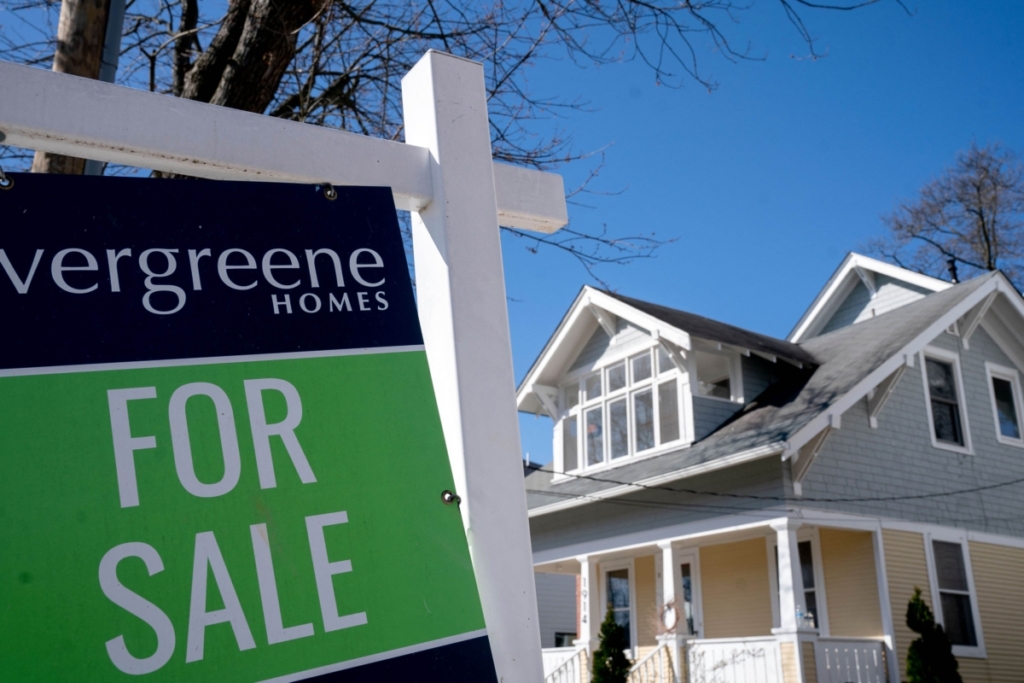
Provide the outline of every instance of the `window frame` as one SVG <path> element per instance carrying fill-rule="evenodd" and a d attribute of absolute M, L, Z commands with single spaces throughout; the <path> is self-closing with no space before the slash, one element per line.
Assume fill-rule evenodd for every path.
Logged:
<path fill-rule="evenodd" d="M 688 366 L 688 370 L 692 380 L 692 391 L 695 398 L 704 399 L 741 405 L 745 403 L 743 382 L 742 361 L 738 353 L 708 347 L 704 345 L 695 345 Z M 697 370 L 697 353 L 721 357 L 725 359 L 729 369 L 730 395 L 728 399 L 699 393 L 699 386 L 700 376 Z"/>
<path fill-rule="evenodd" d="M 952 645 L 954 657 L 987 658 L 979 605 L 970 554 L 968 539 L 964 533 L 953 530 L 935 530 L 924 533 L 927 567 L 932 607 L 936 622 L 945 628 L 945 620 L 942 610 L 940 591 L 935 563 L 933 541 L 938 541 L 956 544 L 960 546 L 967 578 L 972 617 L 977 641 L 977 646 Z"/>
<path fill-rule="evenodd" d="M 700 547 L 685 547 L 683 548 L 673 548 L 673 579 L 676 598 L 676 613 L 675 633 L 681 637 L 692 639 L 702 639 L 704 634 L 700 563 Z M 683 589 L 681 567 L 685 564 L 689 564 L 691 571 L 691 599 L 693 612 L 694 628 L 694 634 L 682 633 L 680 627 L 686 621 L 682 608 Z M 660 552 L 656 557 L 656 599 L 659 606 L 664 604 L 663 587 L 663 559 Z"/>
<path fill-rule="evenodd" d="M 928 346 L 920 352 L 919 357 L 920 366 L 927 418 L 927 427 L 933 448 L 969 455 L 974 455 L 967 405 L 965 398 L 964 385 L 960 361 L 958 353 L 935 347 Z M 939 440 L 936 436 L 934 418 L 932 408 L 932 399 L 929 385 L 926 360 L 929 358 L 952 365 L 957 398 L 957 406 L 959 413 L 963 438 L 963 445 L 956 444 Z"/>
<path fill-rule="evenodd" d="M 607 576 L 608 572 L 624 569 L 628 571 L 629 596 L 630 604 L 629 608 L 630 616 L 630 649 L 632 653 L 632 658 L 636 658 L 638 638 L 637 631 L 636 575 L 634 557 L 616 560 L 602 561 L 600 565 L 600 605 L 602 609 L 600 619 L 603 623 L 607 611 L 608 601 L 608 581 Z"/>
<path fill-rule="evenodd" d="M 634 348 L 611 356 L 598 367 L 582 368 L 568 374 L 564 383 L 559 386 L 559 408 L 562 413 L 555 430 L 556 478 L 574 473 L 612 468 L 637 459 L 656 455 L 690 444 L 690 435 L 686 418 L 686 398 L 684 392 L 688 373 L 672 366 L 663 373 L 658 373 L 658 343 L 653 343 L 642 348 Z M 675 440 L 661 444 L 661 428 L 659 386 L 666 381 L 675 381 L 679 435 Z M 650 390 L 654 422 L 654 446 L 642 451 L 636 451 L 636 417 L 634 394 Z M 628 453 L 616 458 L 611 458 L 611 441 L 610 404 L 622 399 L 626 401 Z M 586 428 L 584 416 L 586 412 L 600 406 L 601 410 L 603 450 L 601 462 L 589 465 L 586 449 Z M 568 420 L 577 420 L 577 468 L 565 469 L 564 450 L 564 433 Z M 651 359 L 651 375 L 647 378 L 634 382 L 632 359 L 645 354 Z M 626 385 L 614 391 L 608 391 L 608 371 L 624 363 L 626 370 Z M 585 380 L 598 374 L 601 378 L 602 393 L 599 397 L 587 400 L 585 390 Z M 576 387 L 578 401 L 571 408 L 566 394 Z"/>
<path fill-rule="evenodd" d="M 824 570 L 820 546 L 820 536 L 818 527 L 804 528 L 797 528 L 797 543 L 810 542 L 815 583 L 814 589 L 818 612 L 816 616 L 818 634 L 822 637 L 828 637 L 830 633 Z M 777 535 L 772 534 L 765 537 L 770 582 L 773 628 L 781 628 L 777 560 Z M 805 586 L 804 592 L 808 591 Z"/>
<path fill-rule="evenodd" d="M 994 422 L 996 438 L 1000 443 L 1024 448 L 1024 414 L 1022 414 L 1021 393 L 1019 374 L 1016 369 L 985 361 L 986 376 Z M 1021 437 L 1016 439 L 1003 435 L 1001 431 L 999 415 L 993 383 L 992 379 L 1001 379 L 1010 382 L 1012 390 L 1017 420 L 1017 424 Z"/>

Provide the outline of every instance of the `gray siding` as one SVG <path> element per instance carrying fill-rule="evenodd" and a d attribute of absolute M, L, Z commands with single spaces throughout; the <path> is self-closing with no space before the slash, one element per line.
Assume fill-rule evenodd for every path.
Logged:
<path fill-rule="evenodd" d="M 569 372 L 580 369 L 588 369 L 601 365 L 605 359 L 610 356 L 628 352 L 633 349 L 639 349 L 652 344 L 650 333 L 621 319 L 617 319 L 615 336 L 610 338 L 602 327 L 598 327 L 582 349 L 570 368 Z"/>
<path fill-rule="evenodd" d="M 879 274 L 875 274 L 876 296 L 872 299 L 869 292 L 862 282 L 858 281 L 856 285 L 823 328 L 822 334 L 880 315 L 922 298 L 931 292 L 917 286 Z"/>
<path fill-rule="evenodd" d="M 547 648 L 555 647 L 555 633 L 577 633 L 576 586 L 576 575 L 535 573 L 535 579 L 538 604 L 538 614 L 542 647 Z"/>
<path fill-rule="evenodd" d="M 969 352 L 960 348 L 960 338 L 943 333 L 931 345 L 959 352 L 964 385 L 965 405 L 975 455 L 966 455 L 932 447 L 920 363 L 907 369 L 879 417 L 879 429 L 869 428 L 865 401 L 861 401 L 842 416 L 842 428 L 833 432 L 804 479 L 803 496 L 811 506 L 1020 536 L 1024 534 L 1024 484 L 1005 486 L 978 492 L 910 500 L 823 502 L 813 498 L 856 498 L 901 497 L 964 489 L 1024 478 L 1024 449 L 998 443 L 984 362 L 989 361 L 1008 366 L 1014 365 L 980 327 L 973 335 Z"/>
<path fill-rule="evenodd" d="M 566 547 L 577 543 L 600 540 L 631 533 L 751 511 L 759 512 L 781 504 L 769 498 L 784 495 L 787 484 L 781 460 L 776 456 L 693 477 L 653 490 L 642 491 L 606 501 L 596 502 L 532 518 L 530 524 L 534 552 Z M 665 489 L 682 488 L 701 491 L 728 492 L 770 497 L 763 500 L 741 500 L 711 496 L 697 496 Z M 615 477 L 612 471 L 601 475 L 610 479 Z"/>
<path fill-rule="evenodd" d="M 760 394 L 779 378 L 779 365 L 753 355 L 748 357 L 741 357 L 741 362 L 744 398 L 748 403 Z"/>
<path fill-rule="evenodd" d="M 830 319 L 822 329 L 821 335 L 855 323 L 862 312 L 866 310 L 871 300 L 869 292 L 862 282 L 858 281 L 851 293 L 847 296 Z"/>
<path fill-rule="evenodd" d="M 743 407 L 740 404 L 722 400 L 700 396 L 693 396 L 694 434 L 694 440 L 700 440 L 715 430 L 730 417 Z"/>

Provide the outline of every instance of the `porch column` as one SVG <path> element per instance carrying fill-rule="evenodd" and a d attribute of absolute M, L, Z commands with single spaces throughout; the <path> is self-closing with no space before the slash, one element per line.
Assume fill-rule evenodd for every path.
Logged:
<path fill-rule="evenodd" d="M 807 611 L 796 529 L 801 525 L 799 521 L 787 518 L 774 521 L 770 525 L 777 533 L 778 582 L 780 627 L 772 630 L 778 639 L 783 662 L 784 683 L 804 683 L 810 680 L 815 680 L 816 672 L 805 670 L 804 649 L 807 644 L 813 649 L 817 631 L 807 625 L 804 617 Z M 815 667 L 813 655 L 806 664 Z"/>
<path fill-rule="evenodd" d="M 671 648 L 671 664 L 675 681 L 682 681 L 681 650 L 680 646 L 684 643 L 680 629 L 685 630 L 684 622 L 685 614 L 679 601 L 683 598 L 677 591 L 677 583 L 676 578 L 679 571 L 673 546 L 670 542 L 664 542 L 657 544 L 662 552 L 662 590 L 663 624 L 668 631 L 663 635 L 657 636 L 660 642 L 669 644 Z"/>
<path fill-rule="evenodd" d="M 588 556 L 581 556 L 577 558 L 580 565 L 580 631 L 578 639 L 573 642 L 578 647 L 585 647 L 591 654 L 599 645 L 599 631 L 604 615 L 600 608 L 600 590 L 598 574 L 598 568 L 596 559 Z"/>
<path fill-rule="evenodd" d="M 771 527 L 777 532 L 777 558 L 780 628 L 775 630 L 780 633 L 795 633 L 803 627 L 802 619 L 798 619 L 797 614 L 804 615 L 806 611 L 805 597 L 796 531 L 801 522 L 790 519 L 783 519 L 772 522 Z"/>
<path fill-rule="evenodd" d="M 900 666 L 896 649 L 895 633 L 892 608 L 890 598 L 881 523 L 872 532 L 873 545 L 876 569 L 876 577 L 878 590 L 886 656 L 890 681 L 900 681 Z"/>

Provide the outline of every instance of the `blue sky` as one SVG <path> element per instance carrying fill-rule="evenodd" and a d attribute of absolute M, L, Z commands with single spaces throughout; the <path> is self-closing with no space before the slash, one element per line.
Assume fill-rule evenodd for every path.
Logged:
<path fill-rule="evenodd" d="M 784 337 L 845 254 L 884 230 L 879 217 L 951 163 L 955 154 L 975 140 L 981 145 L 995 140 L 1024 152 L 1024 3 L 932 0 L 911 6 L 911 17 L 891 2 L 850 13 L 806 13 L 824 60 L 796 59 L 807 51 L 771 1 L 762 0 L 737 29 L 766 60 L 732 64 L 707 51 L 702 62 L 721 86 L 710 94 L 693 82 L 678 90 L 657 86 L 650 71 L 635 62 L 582 70 L 566 62 L 540 62 L 530 77 L 536 92 L 585 97 L 596 111 L 574 114 L 558 123 L 573 133 L 580 149 L 608 148 L 599 188 L 626 192 L 591 199 L 595 208 L 569 208 L 572 222 L 582 228 L 607 224 L 612 233 L 655 232 L 660 238 L 678 238 L 652 259 L 599 271 L 614 289 L 628 295 L 698 313 L 767 334 Z M 529 255 L 519 240 L 505 237 L 504 254 L 516 381 L 522 378 L 588 275 L 570 259 L 551 250 Z M 551 459 L 551 420 L 521 415 L 522 448 L 537 462 Z M 581 179 L 585 166 L 563 168 L 568 187 Z"/>

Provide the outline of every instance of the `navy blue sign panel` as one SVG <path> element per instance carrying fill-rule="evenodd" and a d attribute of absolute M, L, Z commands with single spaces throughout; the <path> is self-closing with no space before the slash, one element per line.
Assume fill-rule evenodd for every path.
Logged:
<path fill-rule="evenodd" d="M 4 319 L 0 369 L 383 347 L 422 344 L 405 254 L 390 188 L 341 187 L 332 201 L 319 186 L 293 184 L 12 174 L 16 187 L 0 193 L 0 309 Z"/>

